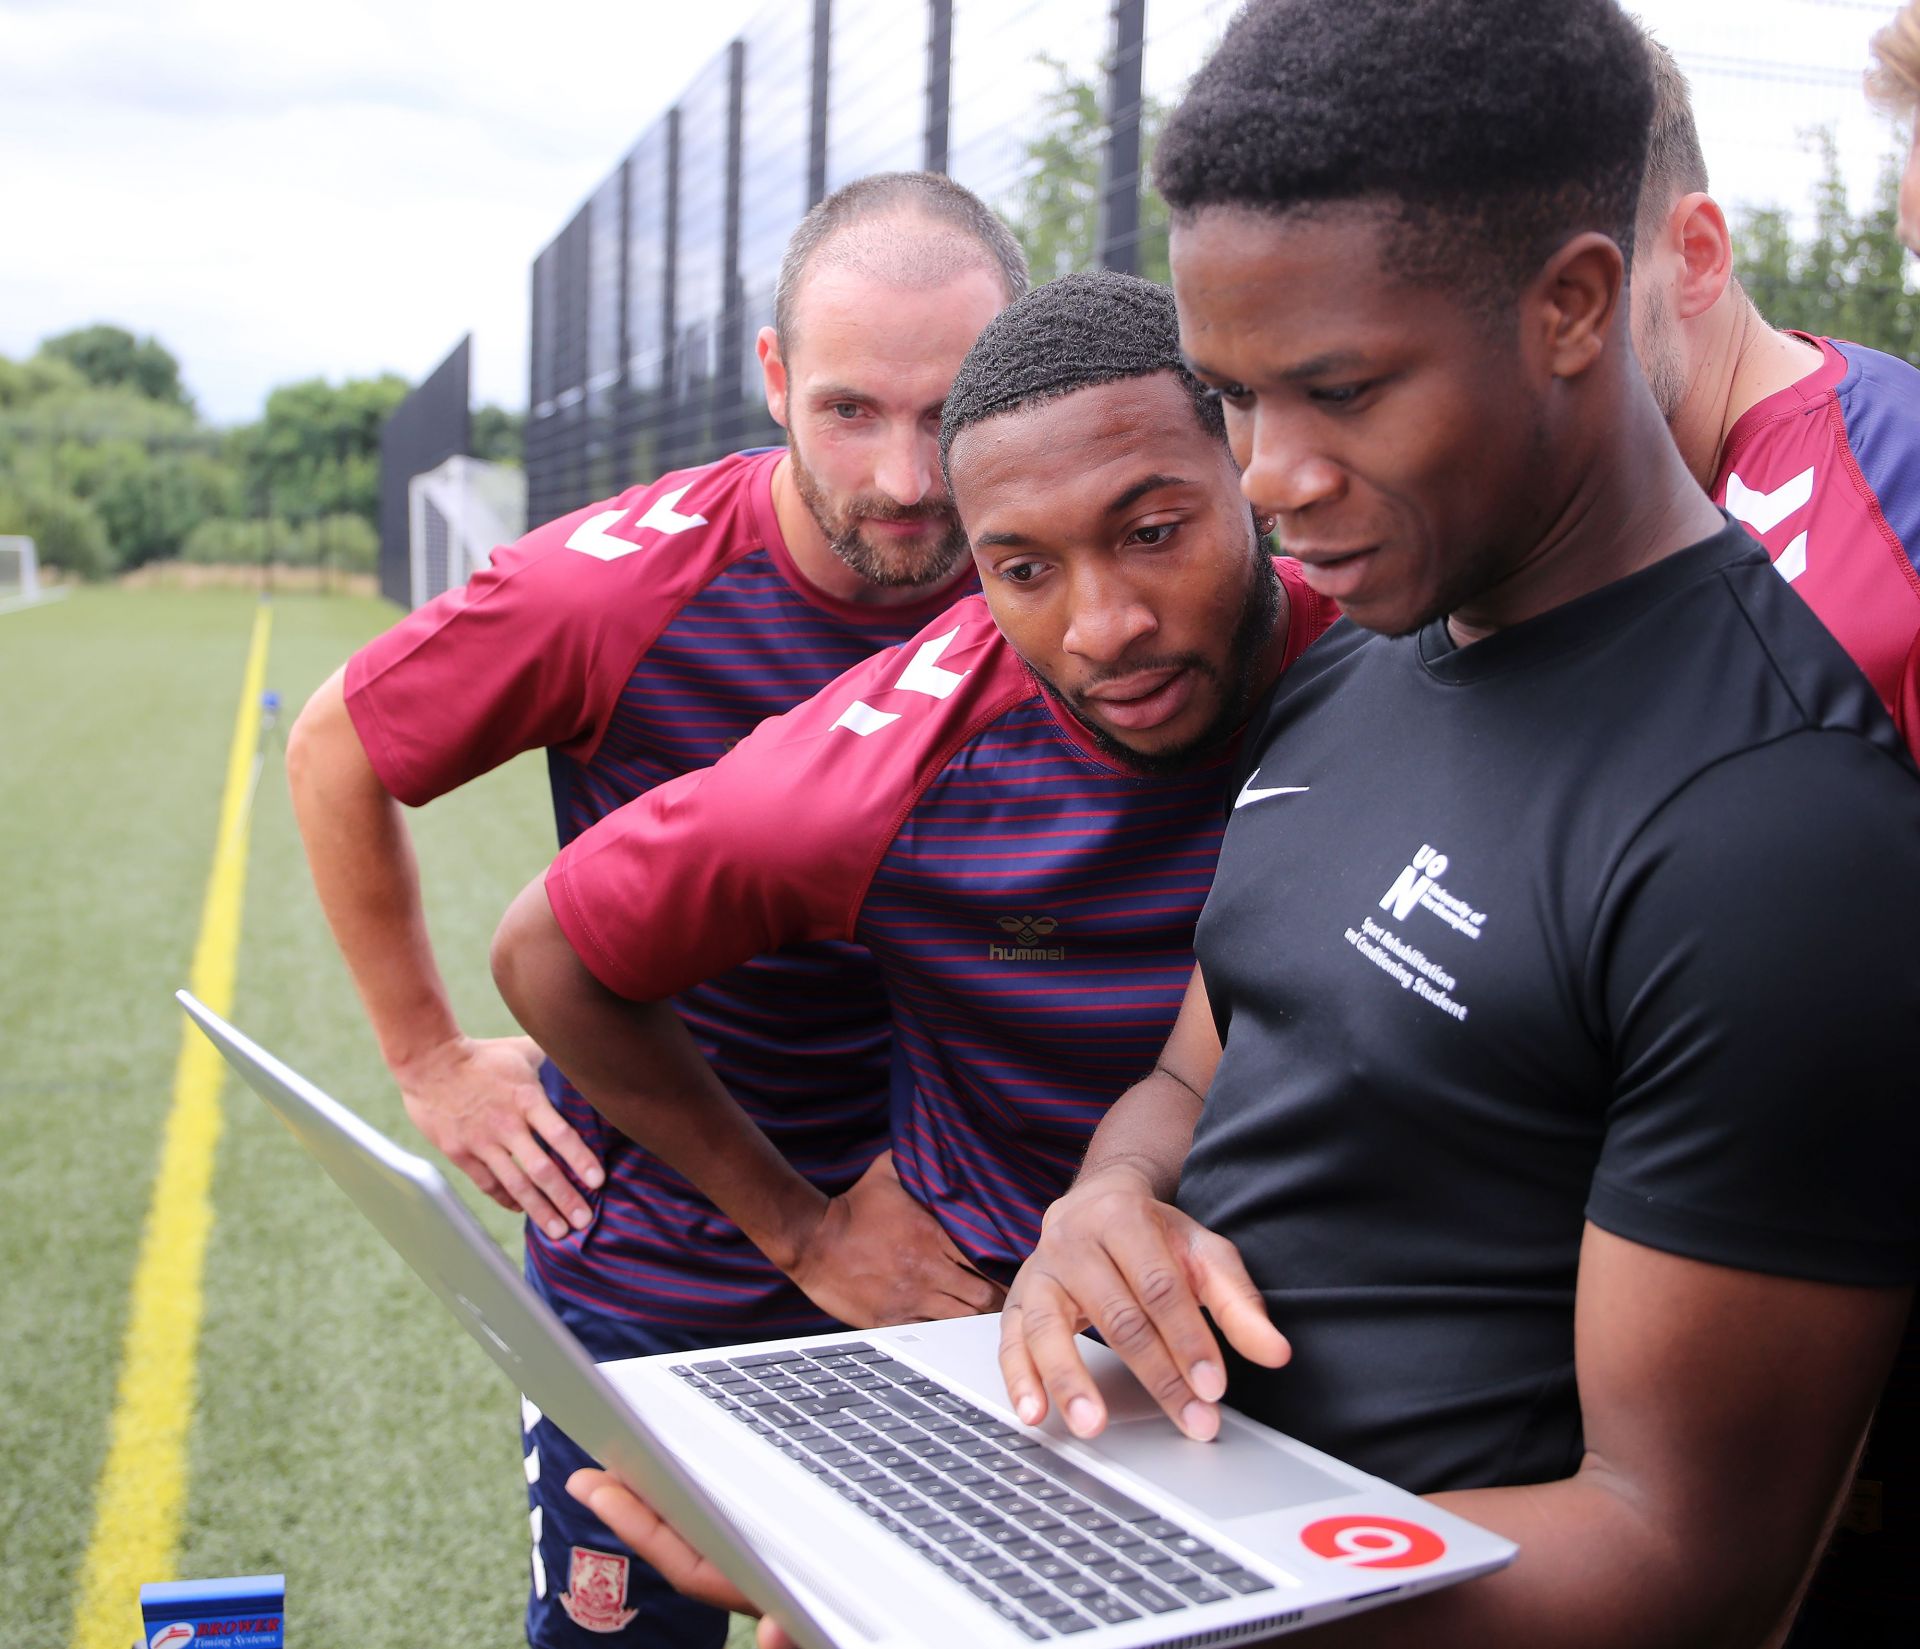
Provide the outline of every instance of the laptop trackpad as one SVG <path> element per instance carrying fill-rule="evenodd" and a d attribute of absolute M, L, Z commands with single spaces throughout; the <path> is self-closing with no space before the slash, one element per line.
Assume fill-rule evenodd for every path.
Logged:
<path fill-rule="evenodd" d="M 1258 1434 L 1231 1427 L 1217 1443 L 1205 1444 L 1182 1438 L 1164 1418 L 1110 1425 L 1095 1445 L 1102 1457 L 1132 1472 L 1215 1520 L 1246 1516 L 1353 1493 L 1353 1486 L 1280 1449 Z"/>

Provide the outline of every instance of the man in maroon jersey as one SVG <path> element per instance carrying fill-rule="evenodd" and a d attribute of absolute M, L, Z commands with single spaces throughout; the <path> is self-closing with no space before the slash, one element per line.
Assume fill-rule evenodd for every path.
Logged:
<path fill-rule="evenodd" d="M 989 325 L 953 385 L 943 436 L 985 589 L 752 734 L 712 768 L 657 788 L 584 834 L 514 904 L 495 943 L 496 975 L 508 1004 L 615 1127 L 656 1151 L 711 1196 L 775 1262 L 788 1267 L 811 1218 L 809 1190 L 708 1072 L 670 1005 L 690 987 L 755 953 L 823 939 L 861 942 L 876 958 L 893 1008 L 897 1073 L 891 1150 L 901 1181 L 982 1274 L 1007 1281 L 1038 1239 L 1042 1210 L 1063 1190 L 1100 1115 L 1155 1051 L 1180 1004 L 1223 820 L 1224 755 L 1252 703 L 1335 614 L 1274 560 L 1239 493 L 1216 402 L 1181 372 L 1172 296 L 1164 287 L 1110 273 L 1065 276 L 1027 295 Z"/>
<path fill-rule="evenodd" d="M 1712 197 L 1685 78 L 1666 49 L 1649 38 L 1657 100 L 1631 270 L 1633 334 L 1649 383 L 1691 471 L 1710 495 L 1765 545 L 1782 577 L 1805 599 L 1871 680 L 1912 749 L 1920 750 L 1920 370 L 1902 360 L 1850 343 L 1773 329 L 1732 275 L 1732 246 L 1724 213 Z"/>
<path fill-rule="evenodd" d="M 891 1137 L 902 1180 L 981 1272 L 1005 1279 L 1026 1255 L 1109 1102 L 1152 1058 L 1180 1007 L 1227 806 L 1226 757 L 1252 704 L 1337 615 L 1289 561 L 1274 561 L 1240 492 L 1219 405 L 1182 367 L 1172 294 L 1145 281 L 1109 273 L 1066 276 L 1035 290 L 988 326 L 956 379 L 944 413 L 943 446 L 984 585 L 894 653 L 874 658 L 752 734 L 711 769 L 658 788 L 589 830 L 514 902 L 495 942 L 496 976 L 511 1007 L 618 1127 L 658 1149 L 778 1258 L 790 1252 L 786 1207 L 803 1188 L 699 1061 L 668 1004 L 687 984 L 757 948 L 817 938 L 857 938 L 875 955 L 894 1008 L 901 1091 Z M 1094 1624 L 1076 1612 L 1054 1621 L 1063 1632 Z M 619 1492 L 592 1475 L 582 1492 Z"/>
<path fill-rule="evenodd" d="M 315 694 L 294 728 L 288 756 L 295 805 L 320 898 L 414 1122 L 490 1197 L 526 1212 L 529 1279 L 597 1356 L 629 1355 L 830 1326 L 979 1310 L 998 1298 L 897 1183 L 886 1157 L 887 1008 L 869 959 L 852 945 L 812 945 L 750 960 L 677 1001 L 703 1053 L 805 1185 L 811 1222 L 800 1290 L 683 1178 L 603 1125 L 529 1040 L 465 1037 L 435 966 L 400 804 L 419 805 L 527 750 L 547 749 L 561 842 L 649 788 L 712 762 L 748 731 L 947 607 L 966 578 L 965 546 L 941 479 L 934 432 L 953 374 L 981 327 L 1027 284 L 1024 258 L 1008 230 L 970 193 L 935 174 L 885 174 L 853 183 L 813 209 L 793 236 L 779 275 L 775 324 L 759 337 L 768 404 L 791 446 L 667 475 L 535 530 L 477 575 L 368 644 Z M 604 1641 L 718 1645 L 726 1619 L 676 1598 L 558 1488 L 583 1456 L 529 1405 L 523 1412 L 533 1548 L 528 1640 L 540 1647 Z M 857 1270 L 844 1257 L 871 1247 L 895 1258 L 887 1271 Z"/>
<path fill-rule="evenodd" d="M 1724 214 L 1712 198 L 1686 80 L 1667 49 L 1648 39 L 1657 99 L 1631 269 L 1634 341 L 1657 401 L 1695 478 L 1769 550 L 1776 570 L 1803 597 L 1868 676 L 1912 750 L 1920 756 L 1920 373 L 1906 362 L 1856 344 L 1774 330 L 1732 276 L 1732 252 Z M 1865 1648 L 1920 1609 L 1920 1516 L 1911 1488 L 1920 1477 L 1920 1352 L 1910 1325 L 1855 1485 L 1793 1636 L 1795 1645 L 1841 1638 Z"/>

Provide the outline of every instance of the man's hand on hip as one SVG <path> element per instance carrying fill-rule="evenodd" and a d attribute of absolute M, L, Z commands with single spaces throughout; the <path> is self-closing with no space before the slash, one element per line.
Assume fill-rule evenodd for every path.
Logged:
<path fill-rule="evenodd" d="M 802 1241 L 795 1262 L 786 1268 L 796 1284 L 826 1312 L 852 1327 L 869 1327 L 977 1314 L 998 1308 L 1005 1291 L 977 1271 L 961 1255 L 932 1214 L 906 1191 L 895 1172 L 890 1152 L 881 1154 L 853 1187 L 827 1201 L 818 1221 Z"/>
<path fill-rule="evenodd" d="M 583 1230 L 590 1219 L 590 1209 L 560 1164 L 588 1188 L 598 1188 L 605 1176 L 600 1164 L 572 1127 L 555 1110 L 537 1078 L 544 1055 L 531 1039 L 522 1036 L 483 1040 L 463 1037 L 439 1046 L 395 1071 L 409 1116 L 424 1136 L 493 1200 L 509 1210 L 522 1210 L 553 1239 L 565 1237 L 569 1225 Z"/>
<path fill-rule="evenodd" d="M 1291 1355 L 1233 1245 L 1154 1196 L 1142 1174 L 1118 1164 L 1084 1178 L 1046 1212 L 1039 1244 L 1016 1277 L 1005 1302 L 999 1360 L 1010 1398 L 1022 1421 L 1033 1425 L 1044 1417 L 1050 1397 L 1076 1436 L 1093 1437 L 1106 1425 L 1106 1408 L 1074 1340 L 1080 1329 L 1093 1325 L 1183 1432 L 1202 1441 L 1216 1436 L 1226 1383 L 1223 1356 L 1200 1310 L 1204 1304 L 1233 1347 L 1258 1365 L 1278 1368 Z"/>

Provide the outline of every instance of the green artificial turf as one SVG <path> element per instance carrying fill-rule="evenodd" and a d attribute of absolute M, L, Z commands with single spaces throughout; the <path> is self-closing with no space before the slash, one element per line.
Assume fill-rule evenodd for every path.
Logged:
<path fill-rule="evenodd" d="M 6 1144 L 0 1155 L 0 1391 L 0 1616 L 8 1649 L 49 1649 L 65 1643 L 113 1398 L 127 1290 L 167 1108 L 181 1023 L 169 993 L 187 980 L 254 603 L 241 592 L 85 591 L 58 605 L 0 617 L 0 1105 Z M 285 1571 L 292 1642 L 374 1649 L 517 1644 L 527 1576 L 527 1534 L 516 1397 L 506 1381 L 250 1093 L 229 1082 L 215 1184 L 181 1576 Z M 414 1142 L 307 882 L 274 738 L 256 801 L 234 1019 L 384 1130 Z M 486 973 L 486 944 L 503 905 L 551 856 L 552 825 L 542 763 L 528 757 L 412 816 L 438 950 L 465 1025 L 484 1035 L 511 1029 Z M 376 601 L 307 596 L 278 599 L 266 680 L 282 697 L 281 735 L 310 690 L 395 613 Z M 494 1232 L 517 1254 L 517 1224 L 454 1176 Z"/>
<path fill-rule="evenodd" d="M 179 1030 L 168 986 L 185 975 L 194 942 L 245 650 L 251 602 L 230 598 L 138 597 L 84 590 L 65 602 L 0 616 L 0 1075 L 0 1268 L 0 1380 L 8 1415 L 0 1437 L 0 1608 L 11 1641 L 38 1648 L 64 1643 L 112 1401 L 132 1263 L 168 1106 Z"/>

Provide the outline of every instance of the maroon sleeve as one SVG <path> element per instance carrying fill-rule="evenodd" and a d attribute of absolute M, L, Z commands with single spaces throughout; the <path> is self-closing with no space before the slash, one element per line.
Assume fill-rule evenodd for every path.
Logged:
<path fill-rule="evenodd" d="M 805 941 L 851 936 L 873 872 L 923 788 L 976 732 L 1034 690 L 977 596 L 962 602 L 906 644 L 869 659 L 790 712 L 764 722 L 715 765 L 656 787 L 585 831 L 554 860 L 545 884 L 555 917 L 583 962 L 606 987 L 634 1001 L 663 999 L 766 951 Z"/>
<path fill-rule="evenodd" d="M 1289 668 L 1303 652 L 1342 616 L 1337 604 L 1313 591 L 1306 583 L 1301 565 L 1295 558 L 1275 557 L 1275 564 L 1289 603 L 1288 631 L 1282 669 Z"/>
<path fill-rule="evenodd" d="M 466 584 L 423 606 L 352 656 L 345 677 L 346 706 L 377 774 L 390 793 L 412 806 L 442 795 L 524 751 L 552 746 L 585 758 L 597 747 L 635 665 L 684 602 L 722 567 L 760 544 L 746 501 L 747 465 L 729 459 L 704 471 L 683 472 L 550 522 L 503 549 Z"/>

